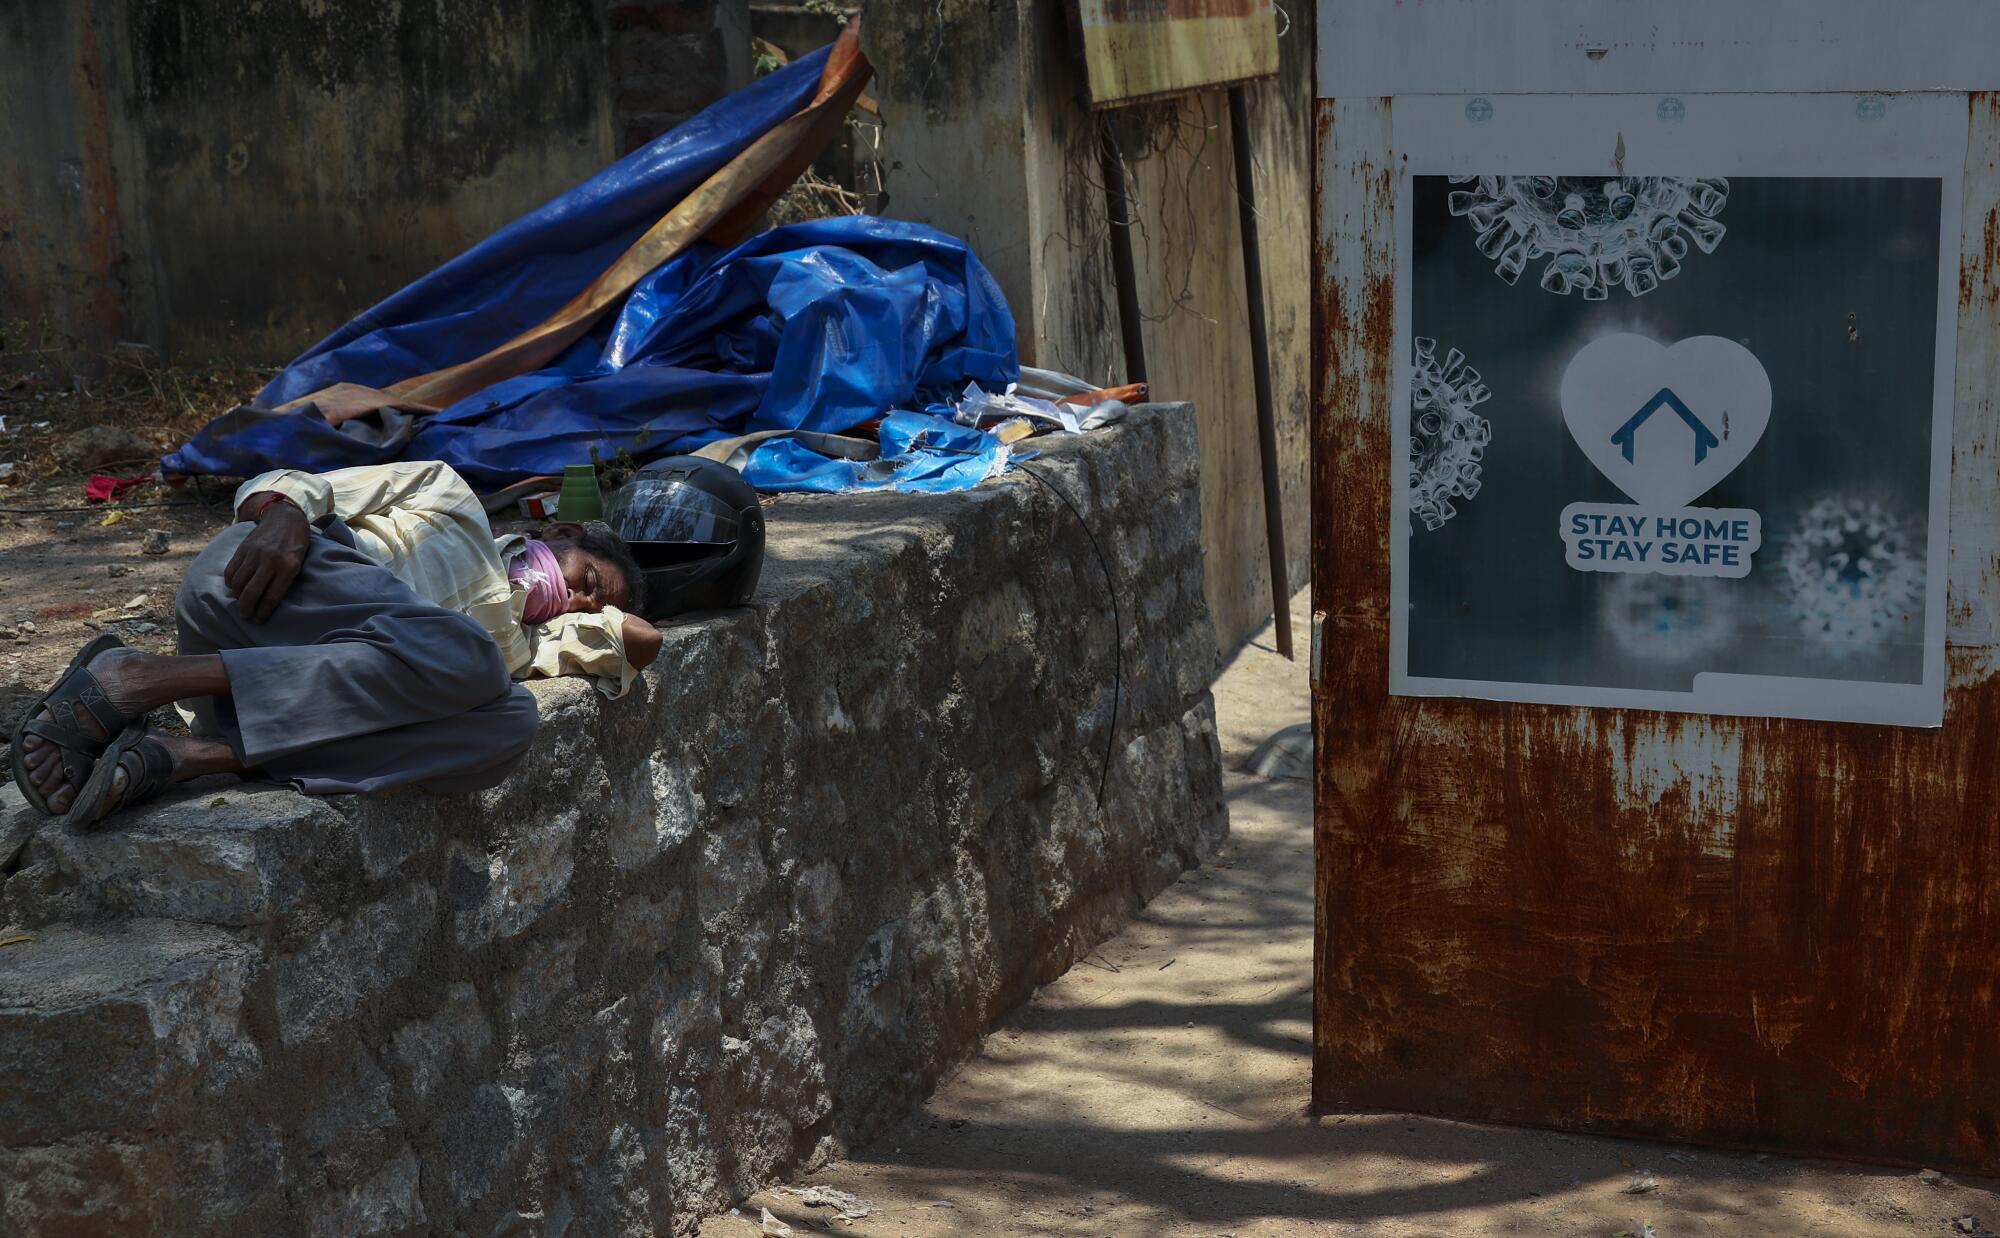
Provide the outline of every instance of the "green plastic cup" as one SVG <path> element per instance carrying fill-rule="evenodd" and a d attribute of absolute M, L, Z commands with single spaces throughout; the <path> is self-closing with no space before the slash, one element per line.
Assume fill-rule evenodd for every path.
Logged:
<path fill-rule="evenodd" d="M 585 463 L 566 466 L 559 495 L 557 516 L 560 520 L 578 522 L 603 519 L 603 503 L 594 465 Z"/>

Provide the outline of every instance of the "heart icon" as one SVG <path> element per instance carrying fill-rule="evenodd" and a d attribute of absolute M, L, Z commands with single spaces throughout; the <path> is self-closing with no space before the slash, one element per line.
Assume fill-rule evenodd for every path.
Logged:
<path fill-rule="evenodd" d="M 1653 508 L 1685 507 L 1728 476 L 1753 450 L 1768 425 L 1772 402 L 1771 384 L 1762 364 L 1743 346 L 1720 336 L 1691 336 L 1669 346 L 1639 334 L 1619 333 L 1596 337 L 1572 358 L 1562 380 L 1560 396 L 1564 419 L 1572 436 L 1595 466 L 1636 503 Z"/>

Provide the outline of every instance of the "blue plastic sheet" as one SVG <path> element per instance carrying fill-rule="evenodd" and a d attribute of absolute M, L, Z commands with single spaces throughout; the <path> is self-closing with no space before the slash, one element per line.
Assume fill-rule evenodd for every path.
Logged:
<path fill-rule="evenodd" d="M 933 415 L 898 410 L 885 417 L 880 428 L 881 457 L 873 462 L 829 458 L 792 439 L 773 439 L 755 447 L 743 475 L 756 489 L 772 492 L 834 493 L 874 490 L 941 492 L 968 489 L 1009 466 L 1010 450 L 990 433 Z"/>
<path fill-rule="evenodd" d="M 362 314 L 293 362 L 248 406 L 218 418 L 162 463 L 167 472 L 248 475 L 279 466 L 317 471 L 397 459 L 442 459 L 482 489 L 626 449 L 640 462 L 755 430 L 793 428 L 840 432 L 895 408 L 959 390 L 969 381 L 1002 386 L 1019 374 L 1013 321 L 998 286 L 962 241 L 921 225 L 868 217 L 825 219 L 772 230 L 729 250 L 695 246 L 647 275 L 620 306 L 547 368 L 495 384 L 430 416 L 367 418 L 336 429 L 310 410 L 279 414 L 269 408 L 342 381 L 380 388 L 481 355 L 548 316 L 589 283 L 665 211 L 767 129 L 808 102 L 817 86 L 824 52 L 801 60 L 719 104 Z"/>

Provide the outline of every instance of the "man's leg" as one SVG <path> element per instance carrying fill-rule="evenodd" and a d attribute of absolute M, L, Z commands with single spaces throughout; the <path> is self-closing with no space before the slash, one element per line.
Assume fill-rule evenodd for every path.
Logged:
<path fill-rule="evenodd" d="M 154 656 L 130 650 L 114 650 L 100 656 L 90 664 L 110 704 L 129 719 L 188 695 L 228 691 L 221 659 L 214 657 L 175 658 Z M 192 737 L 160 736 L 173 760 L 175 782 L 216 773 L 241 773 L 243 768 L 236 754 L 227 744 Z M 80 787 L 67 784 L 55 746 L 41 742 L 27 743 L 26 762 L 29 776 L 55 814 L 66 813 Z M 78 722 L 89 731 L 104 739 L 103 727 L 81 710 Z M 122 771 L 114 780 L 111 802 L 116 803 L 125 786 Z"/>
<path fill-rule="evenodd" d="M 311 794 L 363 793 L 410 786 L 436 792 L 459 793 L 488 789 L 504 780 L 530 746 L 540 726 L 534 696 L 517 684 L 495 701 L 463 713 L 326 744 L 312 750 L 264 762 L 261 773 Z"/>
<path fill-rule="evenodd" d="M 263 762 L 258 772 L 312 794 L 364 793 L 411 785 L 443 794 L 485 790 L 504 781 L 538 733 L 538 711 L 532 694 L 516 684 L 498 700 L 460 714 L 322 744 L 312 750 Z M 113 702 L 129 701 L 135 715 L 182 699 L 189 684 L 201 695 L 226 696 L 229 683 L 209 677 L 208 666 L 222 664 L 218 656 L 168 657 L 140 654 L 113 654 L 122 665 L 98 671 Z M 158 735 L 172 759 L 175 783 L 209 775 L 249 773 L 237 748 L 228 740 L 190 736 Z M 50 750 L 34 775 L 49 778 L 55 789 L 47 798 L 57 814 L 68 811 L 78 788 L 60 784 L 61 766 Z M 115 811 L 126 788 L 123 770 L 115 774 L 106 803 Z"/>
<path fill-rule="evenodd" d="M 172 740 L 177 779 L 258 767 L 316 793 L 373 790 L 412 784 L 443 790 L 473 789 L 498 783 L 532 741 L 536 724 L 533 698 L 512 684 L 493 639 L 471 619 L 424 601 L 365 555 L 318 534 L 312 538 L 304 568 L 278 611 L 262 625 L 243 619 L 221 576 L 250 525 L 240 524 L 220 535 L 190 566 L 176 603 L 182 657 L 162 657 L 117 649 L 90 664 L 111 703 L 129 718 L 174 701 L 190 701 L 217 741 Z M 77 789 L 63 785 L 60 764 L 52 750 L 30 753 L 31 772 L 56 812 L 66 809 Z"/>

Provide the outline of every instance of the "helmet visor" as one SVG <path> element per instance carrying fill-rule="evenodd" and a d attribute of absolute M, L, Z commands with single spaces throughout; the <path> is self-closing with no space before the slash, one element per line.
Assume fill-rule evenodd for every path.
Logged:
<path fill-rule="evenodd" d="M 712 544 L 731 544 L 738 538 L 739 515 L 712 494 L 679 478 L 649 478 L 641 475 L 616 492 L 609 506 L 608 521 L 615 532 L 629 542 L 666 542 Z"/>

